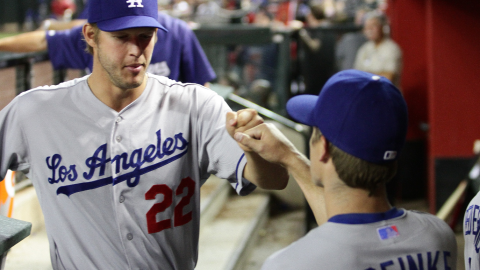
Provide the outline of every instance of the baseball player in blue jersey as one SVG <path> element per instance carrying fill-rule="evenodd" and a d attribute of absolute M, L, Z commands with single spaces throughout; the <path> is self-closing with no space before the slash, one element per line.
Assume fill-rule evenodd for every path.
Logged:
<path fill-rule="evenodd" d="M 158 32 L 158 40 L 155 46 L 148 72 L 155 74 L 165 76 L 176 81 L 204 84 L 215 79 L 216 75 L 200 45 L 194 33 L 185 22 L 179 19 L 171 17 L 161 11 L 158 15 L 158 22 L 166 28 L 169 32 L 161 31 Z M 68 30 L 56 31 L 38 31 L 30 32 L 11 37 L 0 39 L 0 51 L 21 52 L 34 52 L 48 50 L 51 63 L 55 69 L 65 69 L 67 68 L 92 70 L 93 60 L 92 56 L 85 51 L 85 43 L 83 39 L 82 26 L 78 26 Z"/>
<path fill-rule="evenodd" d="M 336 74 L 328 80 L 319 95 L 302 95 L 292 98 L 287 104 L 287 111 L 297 121 L 312 126 L 314 130 L 310 142 L 310 162 L 293 150 L 293 146 L 272 126 L 264 124 L 242 133 L 235 133 L 234 138 L 246 147 L 257 152 L 267 160 L 280 163 L 289 170 L 299 183 L 321 224 L 299 240 L 268 258 L 261 270 L 336 269 L 388 270 L 425 269 L 455 269 L 457 256 L 456 240 L 452 230 L 441 220 L 431 214 L 394 208 L 389 204 L 386 196 L 385 183 L 396 173 L 396 160 L 404 144 L 407 128 L 407 107 L 400 91 L 386 78 L 362 71 L 346 70 Z M 317 189 L 307 189 L 310 176 Z M 327 222 L 323 223 L 323 210 L 326 214 Z"/>
<path fill-rule="evenodd" d="M 212 173 L 229 181 L 239 195 L 247 195 L 257 186 L 270 189 L 283 189 L 288 181 L 288 172 L 277 164 L 269 163 L 252 151 L 243 151 L 231 136 L 236 132 L 245 131 L 262 123 L 262 119 L 251 109 L 233 113 L 222 98 L 214 92 L 198 84 L 185 84 L 146 72 L 159 31 L 165 31 L 157 19 L 157 0 L 90 0 L 89 23 L 82 27 L 85 41 L 93 52 L 93 69 L 90 75 L 54 86 L 36 88 L 19 95 L 0 112 L 0 172 L 2 179 L 8 169 L 23 171 L 33 182 L 44 214 L 53 269 L 167 269 L 186 270 L 195 268 L 198 250 L 200 203 L 200 187 Z"/>

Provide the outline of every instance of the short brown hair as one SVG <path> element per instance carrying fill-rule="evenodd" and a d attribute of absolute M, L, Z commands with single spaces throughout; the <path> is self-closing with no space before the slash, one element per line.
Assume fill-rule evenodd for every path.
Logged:
<path fill-rule="evenodd" d="M 392 179 L 396 173 L 397 169 L 397 160 L 386 164 L 378 164 L 369 162 L 348 154 L 329 142 L 328 145 L 328 150 L 332 159 L 333 164 L 340 179 L 349 187 L 367 189 L 371 196 L 381 185 L 386 183 Z M 321 138 L 322 134 L 318 128 L 314 127 L 312 137 L 312 143 L 316 142 Z"/>
<path fill-rule="evenodd" d="M 90 24 L 94 31 L 94 40 L 97 44 L 99 39 L 98 37 L 99 33 L 100 33 L 100 29 L 98 27 L 96 23 L 90 23 Z M 90 54 L 93 55 L 93 49 L 87 42 L 86 45 L 85 51 Z"/>

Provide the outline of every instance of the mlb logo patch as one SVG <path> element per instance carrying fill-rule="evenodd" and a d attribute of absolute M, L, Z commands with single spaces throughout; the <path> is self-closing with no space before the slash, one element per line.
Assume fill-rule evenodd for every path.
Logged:
<path fill-rule="evenodd" d="M 388 226 L 380 228 L 377 229 L 377 232 L 381 240 L 386 240 L 394 238 L 399 236 L 399 233 L 397 227 L 394 225 L 390 225 L 392 226 Z"/>

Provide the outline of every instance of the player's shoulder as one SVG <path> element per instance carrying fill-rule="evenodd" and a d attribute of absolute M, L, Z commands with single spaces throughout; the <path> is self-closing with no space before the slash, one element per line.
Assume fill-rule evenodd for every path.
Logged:
<path fill-rule="evenodd" d="M 181 33 L 188 32 L 192 32 L 190 28 L 186 22 L 180 19 L 171 16 L 163 12 L 159 12 L 158 15 L 158 22 L 167 29 L 170 35 L 177 35 Z"/>
<path fill-rule="evenodd" d="M 351 244 L 355 244 L 354 240 L 350 238 L 350 242 L 345 242 L 345 237 L 349 232 L 344 232 L 335 227 L 339 224 L 326 223 L 310 231 L 305 235 L 285 248 L 275 253 L 268 258 L 263 265 L 262 270 L 270 270 L 283 269 L 287 270 L 300 269 L 313 269 L 321 264 L 324 269 L 340 269 L 338 263 L 341 262 L 337 259 L 340 253 L 344 259 L 340 264 L 344 266 L 347 261 L 356 257 L 357 249 Z"/>
<path fill-rule="evenodd" d="M 190 89 L 201 85 L 199 85 L 192 83 L 184 83 L 177 81 L 171 79 L 165 76 L 158 75 L 151 73 L 147 73 L 148 79 L 153 85 L 158 84 L 163 86 L 167 89 L 166 90 L 170 89 L 174 89 L 181 88 Z"/>
<path fill-rule="evenodd" d="M 405 243 L 409 245 L 416 245 L 422 248 L 437 248 L 437 250 L 445 250 L 451 252 L 452 258 L 456 258 L 457 250 L 457 244 L 455 235 L 453 231 L 447 223 L 432 214 L 414 210 L 407 210 L 406 215 L 405 222 L 402 229 L 404 234 L 406 235 L 405 239 Z M 400 229 L 401 224 L 397 224 L 399 229 Z"/>
<path fill-rule="evenodd" d="M 405 213 L 406 216 L 411 217 L 415 217 L 422 220 L 429 220 L 433 222 L 441 221 L 439 218 L 434 215 L 427 212 L 422 211 L 418 210 L 408 210 L 402 209 Z"/>
<path fill-rule="evenodd" d="M 442 220 L 434 215 L 422 211 L 412 210 L 405 210 L 406 214 L 406 220 L 414 227 L 419 230 L 423 228 L 429 234 L 444 236 L 444 237 L 449 235 L 453 237 L 455 236 L 451 228 Z"/>
<path fill-rule="evenodd" d="M 4 109 L 7 111 L 14 112 L 27 119 L 31 118 L 32 114 L 36 114 L 40 111 L 55 111 L 65 106 L 65 102 L 76 100 L 70 96 L 73 94 L 80 94 L 75 90 L 84 90 L 89 88 L 86 82 L 86 77 L 65 82 L 57 85 L 49 85 L 37 87 L 23 92 L 16 96 Z"/>
<path fill-rule="evenodd" d="M 60 95 L 67 94 L 74 89 L 78 87 L 84 86 L 89 75 L 79 78 L 78 78 L 55 85 L 46 85 L 37 87 L 21 93 L 16 97 L 20 100 L 29 102 L 38 100 L 39 101 L 45 100 L 48 97 L 56 96 Z"/>
<path fill-rule="evenodd" d="M 186 94 L 190 95 L 194 95 L 198 97 L 209 98 L 220 97 L 216 92 L 202 85 L 194 83 L 184 83 L 177 81 L 171 79 L 167 77 L 153 74 L 148 72 L 148 77 L 153 87 L 157 89 L 161 88 L 167 93 L 171 95 L 175 94 L 178 95 L 182 95 Z"/>

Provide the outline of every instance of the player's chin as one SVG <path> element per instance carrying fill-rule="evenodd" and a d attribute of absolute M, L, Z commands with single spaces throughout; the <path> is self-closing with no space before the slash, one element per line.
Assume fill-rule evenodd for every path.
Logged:
<path fill-rule="evenodd" d="M 135 85 L 139 86 L 144 81 L 146 73 L 144 69 L 143 71 L 139 72 L 127 72 L 126 76 L 123 77 L 126 78 L 125 83 L 128 84 Z"/>
<path fill-rule="evenodd" d="M 124 81 L 120 83 L 123 85 L 118 85 L 120 88 L 125 89 L 131 89 L 139 87 L 143 82 L 143 75 L 142 78 L 132 78 L 128 80 L 124 80 Z"/>

